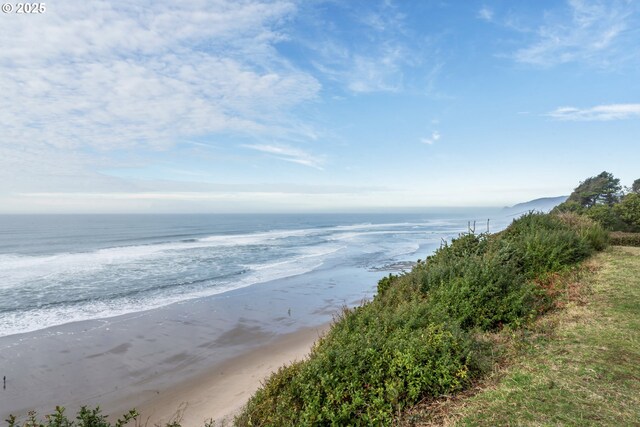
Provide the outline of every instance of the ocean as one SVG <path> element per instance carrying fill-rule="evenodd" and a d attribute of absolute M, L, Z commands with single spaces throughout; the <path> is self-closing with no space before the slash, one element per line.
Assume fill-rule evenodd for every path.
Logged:
<path fill-rule="evenodd" d="M 458 210 L 454 212 L 436 212 L 421 214 L 213 215 L 0 215 L 0 337 L 31 332 L 72 322 L 110 318 L 120 315 L 145 311 L 176 303 L 220 294 L 241 288 L 308 273 L 333 262 L 366 271 L 379 271 L 380 277 L 388 271 L 397 271 L 407 262 L 425 258 L 445 240 L 467 230 L 468 221 L 478 221 L 478 231 L 485 231 L 487 218 L 492 216 L 492 231 L 504 227 L 508 219 L 499 217 L 499 213 L 475 210 Z"/>

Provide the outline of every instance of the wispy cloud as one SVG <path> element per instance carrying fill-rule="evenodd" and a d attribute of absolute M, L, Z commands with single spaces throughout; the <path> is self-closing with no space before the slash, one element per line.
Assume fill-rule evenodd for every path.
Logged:
<path fill-rule="evenodd" d="M 349 91 L 355 93 L 398 92 L 403 88 L 402 59 L 404 53 L 399 46 L 386 45 L 378 48 L 378 55 L 371 56 L 367 53 L 361 53 L 346 50 L 342 52 L 343 60 L 338 61 L 338 55 L 327 54 L 312 62 L 314 67 L 327 78 L 343 86 Z M 331 46 L 325 46 L 324 52 L 335 48 Z"/>
<path fill-rule="evenodd" d="M 67 148 L 90 147 L 102 150 L 138 146 L 163 148 L 182 138 L 219 132 L 281 134 L 286 127 L 286 113 L 289 108 L 316 97 L 321 86 L 314 77 L 293 67 L 272 48 L 281 37 L 279 30 L 280 22 L 296 12 L 295 4 L 286 0 L 241 2 L 223 0 L 213 3 L 200 1 L 176 4 L 167 0 L 148 2 L 136 6 L 125 3 L 76 2 L 68 0 L 58 2 L 38 19 L 18 15 L 3 20 L 0 33 L 4 48 L 0 51 L 0 122 L 3 128 L 0 144 L 36 144 Z"/>
<path fill-rule="evenodd" d="M 398 47 L 387 46 L 382 52 L 380 57 L 370 57 L 358 54 L 354 55 L 351 63 L 352 65 L 346 76 L 348 81 L 347 86 L 351 91 L 358 93 L 362 93 L 382 91 L 393 92 L 399 91 L 402 87 L 403 82 L 400 63 L 401 63 L 403 54 L 402 50 Z"/>
<path fill-rule="evenodd" d="M 439 140 L 440 140 L 441 136 L 441 134 L 437 131 L 433 131 L 435 132 L 432 132 L 431 136 L 427 138 L 422 138 L 421 141 L 423 144 L 432 145 Z"/>
<path fill-rule="evenodd" d="M 312 154 L 300 149 L 293 147 L 282 145 L 256 144 L 245 144 L 243 147 L 272 155 L 278 159 L 299 164 L 321 170 L 323 170 L 322 166 L 323 158 Z"/>
<path fill-rule="evenodd" d="M 605 1 L 569 0 L 567 10 L 550 12 L 545 15 L 545 22 L 535 32 L 535 40 L 528 45 L 516 51 L 513 57 L 519 62 L 542 66 L 550 66 L 577 61 L 585 61 L 598 66 L 610 66 L 632 57 L 637 58 L 640 52 L 637 41 L 640 34 L 638 30 L 637 3 L 623 0 Z"/>
<path fill-rule="evenodd" d="M 494 13 L 492 9 L 491 9 L 485 5 L 478 12 L 477 17 L 480 19 L 490 22 L 493 20 Z"/>
<path fill-rule="evenodd" d="M 349 2 L 332 2 L 322 3 L 323 8 L 331 11 L 314 12 L 315 19 L 306 26 L 304 32 L 297 37 L 297 41 L 311 52 L 310 65 L 318 71 L 318 76 L 349 92 L 357 94 L 381 92 L 400 92 L 406 88 L 408 77 L 412 69 L 423 65 L 423 61 L 431 59 L 425 55 L 425 46 L 429 43 L 423 38 L 416 37 L 407 27 L 406 16 L 393 1 L 372 2 L 356 6 Z M 342 30 L 334 35 L 327 28 L 334 28 L 342 25 Z M 338 21 L 349 20 L 348 27 Z M 316 14 L 321 14 L 323 19 L 318 19 Z"/>
<path fill-rule="evenodd" d="M 585 109 L 581 109 L 573 107 L 561 107 L 546 114 L 554 119 L 570 121 L 606 121 L 627 119 L 636 118 L 640 118 L 640 104 L 610 104 L 608 105 L 601 105 Z"/>
<path fill-rule="evenodd" d="M 110 153 L 119 150 L 150 152 L 166 150 L 193 138 L 215 135 L 237 135 L 251 137 L 275 137 L 287 141 L 311 140 L 316 133 L 312 126 L 295 118 L 293 108 L 318 98 L 321 85 L 312 75 L 296 67 L 273 47 L 285 37 L 284 23 L 299 11 L 294 0 L 252 0 L 239 2 L 231 0 L 180 2 L 165 0 L 137 2 L 81 2 L 59 0 L 41 16 L 14 15 L 3 18 L 0 27 L 0 129 L 0 177 L 0 192 L 24 188 L 59 188 L 79 190 L 81 182 L 101 188 L 118 189 L 124 183 L 94 172 Z"/>

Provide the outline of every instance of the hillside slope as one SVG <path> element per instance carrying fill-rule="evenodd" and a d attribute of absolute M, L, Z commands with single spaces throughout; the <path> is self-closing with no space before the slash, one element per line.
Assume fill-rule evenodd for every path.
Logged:
<path fill-rule="evenodd" d="M 434 424 L 474 426 L 519 425 L 529 426 L 548 425 L 638 425 L 640 421 L 640 303 L 640 248 L 614 247 L 595 256 L 591 263 L 598 269 L 593 278 L 584 277 L 565 308 L 542 318 L 529 337 L 524 337 L 520 343 L 522 349 L 514 364 L 496 375 L 495 383 L 472 397 L 454 402 L 442 409 L 439 419 L 424 420 L 414 425 L 430 425 Z"/>

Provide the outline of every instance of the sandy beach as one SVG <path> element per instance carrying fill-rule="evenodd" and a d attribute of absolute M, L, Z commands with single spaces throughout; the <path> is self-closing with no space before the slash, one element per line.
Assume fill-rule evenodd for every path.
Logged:
<path fill-rule="evenodd" d="M 230 420 L 260 386 L 262 381 L 281 366 L 305 358 L 315 342 L 328 328 L 329 323 L 319 327 L 307 328 L 278 337 L 260 348 L 249 351 L 219 365 L 195 378 L 160 392 L 155 396 L 151 396 L 149 401 L 138 406 L 142 422 L 148 425 L 163 424 L 178 418 L 184 427 L 202 426 L 206 420 L 212 419 L 219 423 Z M 127 402 L 120 404 L 123 409 L 127 408 Z"/>
<path fill-rule="evenodd" d="M 132 408 L 138 409 L 147 425 L 168 421 L 181 412 L 183 426 L 201 426 L 206 419 L 220 419 L 230 416 L 241 407 L 269 373 L 287 363 L 304 357 L 341 307 L 357 305 L 374 294 L 379 273 L 333 263 L 306 274 L 256 285 L 207 298 L 191 300 L 154 310 L 111 318 L 71 323 L 29 333 L 0 337 L 0 375 L 7 375 L 7 388 L 0 391 L 0 419 L 6 419 L 10 413 L 23 418 L 30 409 L 41 415 L 53 412 L 56 405 L 63 405 L 71 415 L 83 405 L 93 407 L 99 405 L 105 414 L 116 417 Z"/>

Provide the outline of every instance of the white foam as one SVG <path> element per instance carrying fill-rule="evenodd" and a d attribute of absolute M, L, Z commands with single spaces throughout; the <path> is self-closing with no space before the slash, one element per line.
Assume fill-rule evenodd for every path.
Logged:
<path fill-rule="evenodd" d="M 207 237 L 198 240 L 198 242 L 205 243 L 209 243 L 224 246 L 249 245 L 267 244 L 282 239 L 292 237 L 305 237 L 322 232 L 322 229 L 295 229 L 293 230 L 276 230 L 264 232 L 246 234 L 226 235 L 219 235 Z"/>
<path fill-rule="evenodd" d="M 428 220 L 430 221 L 416 222 L 408 222 L 386 223 L 364 223 L 349 225 L 342 225 L 331 228 L 338 231 L 343 230 L 356 230 L 371 229 L 380 228 L 403 227 L 410 227 L 414 228 L 427 227 L 441 226 L 448 225 L 453 225 L 452 221 L 444 220 Z"/>
<path fill-rule="evenodd" d="M 80 305 L 62 305 L 31 310 L 0 314 L 0 336 L 4 336 L 35 331 L 49 327 L 80 321 L 101 319 L 150 310 L 185 301 L 215 295 L 256 284 L 307 273 L 321 266 L 327 256 L 339 251 L 344 246 L 331 245 L 322 247 L 309 247 L 303 248 L 298 255 L 276 262 L 264 264 L 250 264 L 245 266 L 251 271 L 229 283 L 217 283 L 213 286 L 209 285 L 200 289 L 184 292 L 179 288 L 174 288 L 173 291 L 143 299 L 126 297 L 106 301 L 96 300 Z"/>
<path fill-rule="evenodd" d="M 156 244 L 116 247 L 86 252 L 38 256 L 18 255 L 0 255 L 0 290 L 6 295 L 18 294 L 21 289 L 28 298 L 29 292 L 50 293 L 64 300 L 64 292 L 71 294 L 77 292 L 95 299 L 81 304 L 52 306 L 30 310 L 21 310 L 0 314 L 0 336 L 32 331 L 56 325 L 83 320 L 105 318 L 152 309 L 191 299 L 209 296 L 251 285 L 306 273 L 317 268 L 337 251 L 348 246 L 355 253 L 383 252 L 390 258 L 415 253 L 424 242 L 433 237 L 427 227 L 450 225 L 450 222 L 429 221 L 418 223 L 359 224 L 309 229 L 275 230 L 266 232 L 208 236 L 200 239 Z M 200 268 L 200 262 L 224 262 L 226 258 L 238 260 L 251 260 L 245 256 L 253 247 L 270 250 L 273 246 L 277 253 L 282 253 L 279 248 L 284 248 L 289 255 L 264 262 L 244 265 L 248 272 L 225 280 L 199 282 L 195 285 L 178 286 L 154 292 L 153 288 L 140 290 L 139 296 L 100 300 L 100 292 L 94 292 L 99 288 L 105 296 L 113 283 L 115 292 L 119 286 L 152 277 L 160 282 L 166 273 L 167 278 L 181 276 L 189 280 L 190 268 Z M 380 239 L 373 241 L 368 236 L 396 235 L 401 239 Z M 206 251 L 220 247 L 223 251 Z"/>
<path fill-rule="evenodd" d="M 172 257 L 175 252 L 197 249 L 254 245 L 274 245 L 281 239 L 291 237 L 298 237 L 310 235 L 313 230 L 288 230 L 273 232 L 220 236 L 214 236 L 194 241 L 164 243 L 160 244 L 117 247 L 97 250 L 92 252 L 70 253 L 62 253 L 54 255 L 39 256 L 17 255 L 0 255 L 0 289 L 14 288 L 31 280 L 44 278 L 51 276 L 94 273 L 104 268 L 161 258 Z"/>
<path fill-rule="evenodd" d="M 425 225 L 430 224 L 402 223 L 389 223 L 387 224 L 362 224 L 316 229 L 277 230 L 268 232 L 211 236 L 193 241 L 180 241 L 167 243 L 107 248 L 90 252 L 68 253 L 40 256 L 18 255 L 0 255 L 0 289 L 14 288 L 28 281 L 53 276 L 91 273 L 109 267 L 165 257 L 172 253 L 179 251 L 217 247 L 229 247 L 259 245 L 276 245 L 283 239 L 295 237 L 304 237 L 354 230 L 353 233 L 343 233 L 328 237 L 329 240 L 347 240 L 364 235 L 414 233 L 410 231 L 355 231 L 373 228 Z"/>

